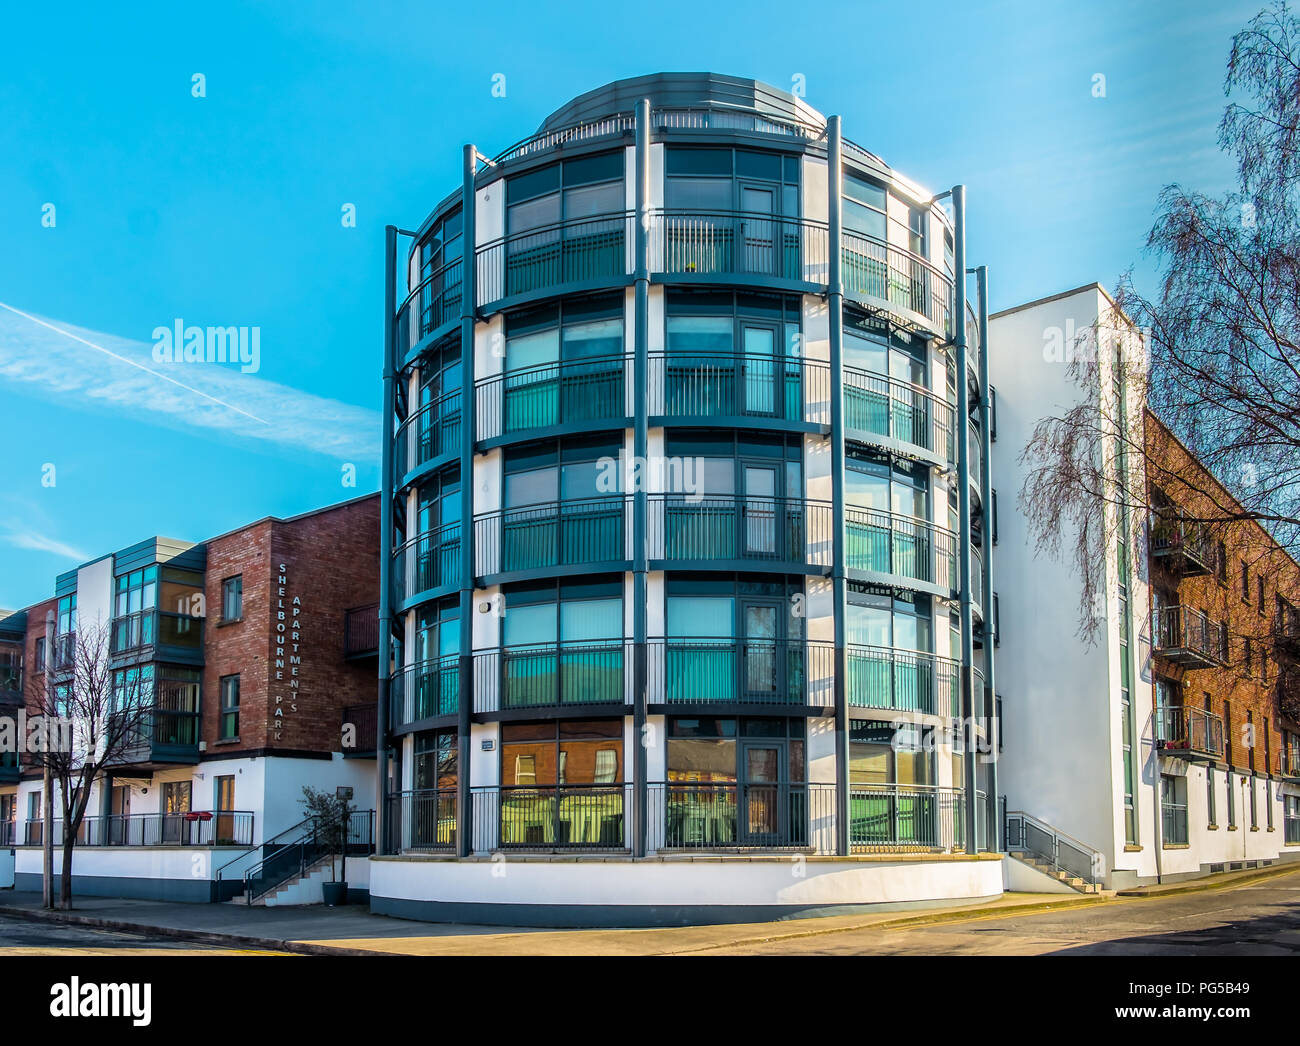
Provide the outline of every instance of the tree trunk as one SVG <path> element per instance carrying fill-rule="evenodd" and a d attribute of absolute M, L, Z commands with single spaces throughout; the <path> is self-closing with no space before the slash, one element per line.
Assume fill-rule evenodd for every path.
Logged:
<path fill-rule="evenodd" d="M 60 877 L 59 907 L 66 910 L 71 908 L 72 896 L 72 863 L 76 831 L 65 831 L 63 843 L 63 862 Z"/>

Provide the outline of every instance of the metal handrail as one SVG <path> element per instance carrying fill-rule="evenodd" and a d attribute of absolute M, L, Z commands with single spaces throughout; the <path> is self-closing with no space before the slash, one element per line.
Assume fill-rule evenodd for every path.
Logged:
<path fill-rule="evenodd" d="M 692 417 L 740 416 L 779 419 L 822 425 L 829 424 L 830 370 L 828 362 L 803 356 L 742 353 L 689 352 L 657 350 L 649 353 L 648 411 L 651 416 Z"/>
<path fill-rule="evenodd" d="M 1097 884 L 1102 880 L 1105 870 L 1105 857 L 1099 850 L 1022 811 L 1015 810 L 1005 812 L 1004 834 L 1007 852 L 1022 851 L 1041 859 L 1050 865 L 1053 871 L 1063 871 L 1090 884 Z"/>
<path fill-rule="evenodd" d="M 439 560 L 443 556 L 454 557 L 458 563 L 462 553 L 462 522 L 456 521 L 416 535 L 403 543 L 392 552 L 393 573 L 392 578 L 396 598 L 400 602 L 417 592 L 447 586 L 455 583 L 455 577 L 443 578 L 442 563 L 433 564 L 433 549 L 439 549 Z M 425 584 L 421 576 L 421 563 L 427 564 L 425 571 L 437 575 L 437 584 Z M 413 555 L 417 561 L 409 566 L 414 577 L 409 592 L 407 588 L 408 560 Z M 455 564 L 446 564 L 448 573 L 455 574 Z"/>
<path fill-rule="evenodd" d="M 632 496 L 611 493 L 603 496 L 557 500 L 500 509 L 476 515 L 474 519 L 475 575 L 482 577 L 506 571 L 631 559 L 625 538 L 631 529 Z"/>
<path fill-rule="evenodd" d="M 856 414 L 846 420 L 846 427 L 889 437 L 944 455 L 945 464 L 956 465 L 955 429 L 956 407 L 948 399 L 923 386 L 886 375 L 847 366 L 843 368 L 846 410 L 852 410 L 851 392 L 880 397 L 886 406 L 885 417 L 886 431 L 880 432 L 873 427 L 853 424 Z M 917 431 L 915 419 L 902 435 L 895 431 L 899 424 L 894 409 L 900 405 L 912 411 L 920 411 L 929 421 L 924 440 L 916 440 Z"/>
<path fill-rule="evenodd" d="M 509 297 L 569 282 L 621 278 L 629 276 L 631 260 L 628 249 L 635 233 L 636 214 L 630 211 L 617 211 L 568 219 L 507 234 L 477 247 L 475 254 L 476 278 L 476 304 L 482 307 Z M 544 268 L 516 270 L 524 275 L 514 276 L 510 266 L 512 259 L 524 258 L 532 251 L 544 252 L 529 262 Z M 513 286 L 512 279 L 522 280 L 523 286 Z M 604 241 L 592 247 L 593 238 Z M 566 258 L 566 245 L 571 251 Z"/>
<path fill-rule="evenodd" d="M 687 637 L 651 637 L 647 639 L 647 701 L 652 704 L 706 703 L 828 707 L 833 704 L 834 643 L 801 637 L 767 638 L 724 636 L 691 636 Z"/>
<path fill-rule="evenodd" d="M 540 131 L 518 142 L 488 161 L 489 166 L 495 166 L 561 145 L 579 142 L 597 140 L 603 137 L 620 136 L 635 128 L 635 112 L 628 111 L 613 114 L 555 129 Z"/>
<path fill-rule="evenodd" d="M 728 559 L 797 562 L 820 569 L 831 565 L 832 511 L 830 502 L 796 497 L 753 496 L 745 494 L 650 493 L 649 497 L 649 558 L 656 560 L 685 561 Z"/>
<path fill-rule="evenodd" d="M 959 584 L 956 563 L 957 536 L 953 531 L 925 519 L 887 510 L 846 506 L 844 513 L 848 549 L 847 562 L 849 569 L 888 573 L 951 589 Z M 888 562 L 883 569 L 874 561 L 869 550 L 865 559 L 852 548 L 854 534 L 850 528 L 857 526 L 866 530 L 868 537 L 874 532 L 888 535 Z M 899 540 L 915 542 L 917 548 L 897 547 Z"/>
<path fill-rule="evenodd" d="M 850 643 L 846 645 L 848 678 L 846 682 L 846 699 L 850 707 L 910 711 L 961 718 L 960 661 L 928 652 L 900 648 Z M 866 680 L 865 685 L 855 679 L 855 669 L 861 674 L 873 666 L 887 669 L 886 693 L 881 693 L 879 687 L 870 685 L 877 680 Z M 899 668 L 908 673 L 915 673 L 915 679 L 902 678 L 904 699 L 899 700 L 900 683 Z"/>
<path fill-rule="evenodd" d="M 245 903 L 251 906 L 254 900 L 267 894 L 295 877 L 305 874 L 309 866 L 316 863 L 325 851 L 324 844 L 319 842 L 319 830 L 315 824 L 315 819 L 310 817 L 299 823 L 310 825 L 299 837 L 285 844 L 245 871 L 243 876 Z M 353 844 L 353 835 L 357 830 L 357 823 L 360 818 L 365 826 L 364 838 L 358 838 L 356 843 L 368 846 L 368 852 L 373 852 L 375 810 L 357 810 L 350 817 L 343 846 L 345 853 Z M 277 877 L 265 880 L 254 892 L 252 881 L 278 858 L 289 854 L 295 846 L 299 848 L 299 858 L 296 867 L 291 863 L 286 864 L 287 871 L 276 873 Z M 318 848 L 308 852 L 308 842 Z"/>

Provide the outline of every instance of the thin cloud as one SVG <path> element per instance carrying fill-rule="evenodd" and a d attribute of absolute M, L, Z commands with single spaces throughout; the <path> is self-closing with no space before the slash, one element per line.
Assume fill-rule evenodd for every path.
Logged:
<path fill-rule="evenodd" d="M 77 401 L 173 428 L 224 439 L 231 435 L 354 462 L 371 462 L 378 456 L 381 427 L 379 412 L 311 394 L 220 364 L 164 364 L 153 360 L 152 345 L 78 327 L 25 312 L 0 302 L 0 379 L 26 386 L 30 393 L 65 405 Z"/>
<path fill-rule="evenodd" d="M 91 559 L 88 554 L 74 547 L 44 535 L 27 532 L 17 532 L 3 536 L 6 542 L 18 548 L 49 553 L 81 562 Z"/>

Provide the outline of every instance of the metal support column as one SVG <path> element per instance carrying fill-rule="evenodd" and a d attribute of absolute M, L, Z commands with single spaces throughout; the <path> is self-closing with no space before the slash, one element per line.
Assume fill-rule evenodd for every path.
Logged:
<path fill-rule="evenodd" d="M 974 704 L 972 570 L 971 542 L 969 386 L 970 381 L 966 327 L 966 297 L 965 186 L 957 185 L 952 189 L 954 236 L 954 298 L 951 320 L 957 367 L 957 427 L 959 510 L 958 550 L 960 569 L 962 728 L 964 742 L 965 848 L 969 854 L 977 850 L 976 738 L 973 727 L 975 716 Z"/>
<path fill-rule="evenodd" d="M 459 466 L 462 505 L 460 543 L 458 744 L 457 779 L 457 855 L 464 858 L 472 852 L 471 825 L 470 737 L 473 699 L 472 622 L 474 587 L 473 527 L 474 505 L 473 449 L 476 430 L 474 386 L 475 364 L 476 266 L 475 180 L 478 153 L 474 145 L 465 145 L 463 153 L 462 222 L 462 302 L 461 317 L 462 427 Z"/>
<path fill-rule="evenodd" d="M 978 298 L 980 425 L 982 449 L 980 486 L 984 520 L 982 546 L 982 562 L 984 573 L 982 592 L 982 611 L 984 623 L 984 667 L 983 721 L 989 748 L 987 804 L 988 820 L 992 827 L 989 849 L 1002 850 L 1001 820 L 996 814 L 997 795 L 998 735 L 1001 724 L 997 717 L 994 637 L 993 588 L 993 555 L 991 401 L 989 377 L 988 306 L 988 267 L 982 265 L 976 268 Z"/>
<path fill-rule="evenodd" d="M 629 474 L 634 477 L 645 475 L 635 464 L 645 462 L 648 455 L 648 411 L 649 261 L 648 257 L 649 193 L 650 102 L 642 98 L 636 109 L 635 188 L 636 223 L 635 249 L 634 350 L 634 467 Z M 634 548 L 634 649 L 634 773 L 633 853 L 636 858 L 645 856 L 647 845 L 648 782 L 646 745 L 653 739 L 646 732 L 647 702 L 647 616 L 648 582 L 647 531 L 648 497 L 643 484 L 637 484 L 634 494 L 633 544 Z M 653 738 L 656 743 L 663 743 L 663 739 Z"/>
<path fill-rule="evenodd" d="M 834 668 L 833 697 L 835 710 L 836 794 L 836 854 L 847 855 L 850 850 L 849 729 L 847 711 L 845 520 L 845 461 L 842 354 L 843 344 L 842 229 L 842 142 L 840 116 L 830 116 L 827 122 L 828 188 L 828 302 L 831 412 L 831 450 L 833 533 L 832 591 L 834 607 Z"/>
<path fill-rule="evenodd" d="M 385 282 L 383 352 L 383 439 L 381 450 L 380 556 L 380 587 L 378 617 L 379 644 L 378 651 L 378 697 L 376 727 L 376 799 L 378 814 L 377 852 L 382 855 L 395 850 L 390 835 L 388 792 L 389 709 L 390 695 L 392 608 L 392 563 L 394 478 L 393 472 L 396 396 L 395 338 L 397 229 L 390 224 L 385 231 Z"/>

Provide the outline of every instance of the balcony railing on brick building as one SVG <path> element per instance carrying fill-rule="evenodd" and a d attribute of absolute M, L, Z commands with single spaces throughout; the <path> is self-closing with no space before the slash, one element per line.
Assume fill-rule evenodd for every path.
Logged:
<path fill-rule="evenodd" d="M 1157 709 L 1155 718 L 1156 738 L 1158 746 L 1163 753 L 1191 759 L 1221 759 L 1224 752 L 1224 724 L 1219 716 L 1206 710 L 1188 706 L 1170 706 Z"/>
<path fill-rule="evenodd" d="M 1212 667 L 1224 664 L 1228 661 L 1226 626 L 1210 620 L 1201 612 L 1186 606 L 1178 605 L 1156 609 L 1152 615 L 1152 642 L 1153 652 L 1171 662 L 1189 669 Z"/>
<path fill-rule="evenodd" d="M 345 610 L 344 653 L 347 658 L 367 657 L 377 655 L 379 646 L 378 603 L 374 603 L 364 606 Z"/>
<path fill-rule="evenodd" d="M 342 718 L 343 756 L 348 757 L 372 757 L 377 749 L 377 705 L 372 703 L 344 707 Z"/>

